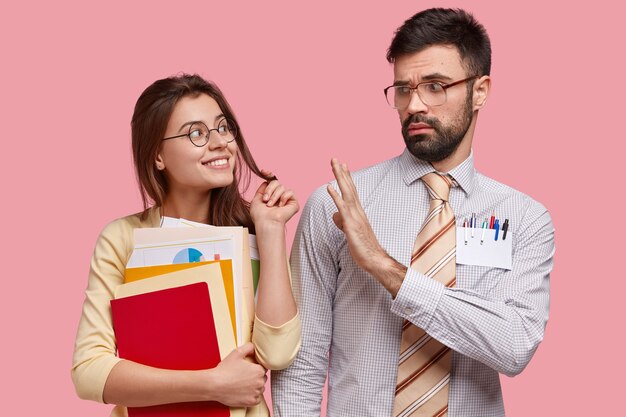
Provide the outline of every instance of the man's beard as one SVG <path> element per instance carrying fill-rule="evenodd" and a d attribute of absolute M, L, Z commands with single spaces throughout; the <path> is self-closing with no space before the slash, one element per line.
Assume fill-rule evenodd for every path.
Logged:
<path fill-rule="evenodd" d="M 407 149 L 417 158 L 429 162 L 438 162 L 446 159 L 456 150 L 465 136 L 472 120 L 473 115 L 471 94 L 470 93 L 459 116 L 449 126 L 443 126 L 439 120 L 435 118 L 428 118 L 418 113 L 408 117 L 404 121 L 402 125 L 402 133 Z M 427 123 L 435 131 L 431 134 L 421 134 L 410 136 L 408 130 L 410 123 Z"/>

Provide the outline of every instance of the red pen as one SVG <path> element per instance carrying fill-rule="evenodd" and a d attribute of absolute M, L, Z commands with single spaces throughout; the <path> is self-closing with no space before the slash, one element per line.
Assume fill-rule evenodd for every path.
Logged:
<path fill-rule="evenodd" d="M 495 218 L 495 212 L 490 218 L 489 224 L 489 228 L 492 229 L 494 228 Z"/>

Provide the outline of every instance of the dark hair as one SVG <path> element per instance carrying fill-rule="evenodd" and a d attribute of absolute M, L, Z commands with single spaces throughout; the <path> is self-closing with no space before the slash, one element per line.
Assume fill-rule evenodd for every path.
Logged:
<path fill-rule="evenodd" d="M 274 179 L 264 175 L 257 166 L 245 142 L 242 131 L 232 110 L 222 93 L 217 86 L 197 75 L 184 74 L 158 80 L 145 89 L 137 101 L 131 123 L 132 148 L 135 168 L 144 207 L 144 218 L 150 205 L 162 206 L 164 198 L 168 191 L 168 184 L 164 173 L 156 168 L 155 161 L 171 115 L 177 102 L 182 98 L 187 96 L 196 97 L 204 93 L 216 101 L 225 117 L 233 120 L 239 132 L 236 141 L 238 146 L 237 161 L 235 165 L 233 182 L 225 187 L 211 190 L 210 201 L 209 223 L 218 226 L 246 226 L 254 233 L 254 226 L 249 211 L 250 204 L 241 195 L 250 184 L 251 172 L 266 180 Z"/>
<path fill-rule="evenodd" d="M 456 47 L 469 75 L 489 75 L 491 64 L 491 47 L 488 35 L 484 27 L 469 13 L 461 9 L 431 8 L 418 13 L 407 20 L 397 30 L 387 52 L 387 60 L 393 64 L 398 57 L 419 52 L 430 46 L 437 45 L 451 45 Z"/>

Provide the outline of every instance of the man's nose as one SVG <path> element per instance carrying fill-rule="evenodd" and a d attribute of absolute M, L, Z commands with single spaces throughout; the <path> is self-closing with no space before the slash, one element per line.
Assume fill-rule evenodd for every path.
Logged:
<path fill-rule="evenodd" d="M 409 114 L 424 113 L 428 111 L 428 106 L 423 102 L 418 93 L 417 89 L 411 91 L 411 94 L 409 98 L 409 102 L 407 106 L 406 110 Z"/>

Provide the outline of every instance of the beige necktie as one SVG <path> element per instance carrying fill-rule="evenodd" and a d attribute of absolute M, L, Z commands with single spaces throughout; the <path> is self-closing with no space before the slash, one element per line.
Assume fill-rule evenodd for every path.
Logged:
<path fill-rule="evenodd" d="M 394 417 L 403 416 L 438 417 L 447 415 L 450 370 L 452 353 L 448 347 L 433 339 L 421 329 L 405 320 L 402 331 L 399 365 L 394 407 Z M 444 284 L 449 287 L 454 286 L 456 279 L 456 231 L 454 215 L 448 201 L 450 188 L 453 184 L 453 180 L 433 172 L 421 178 L 427 187 L 430 198 L 430 208 L 427 218 L 417 236 L 411 260 L 411 268 Z"/>

